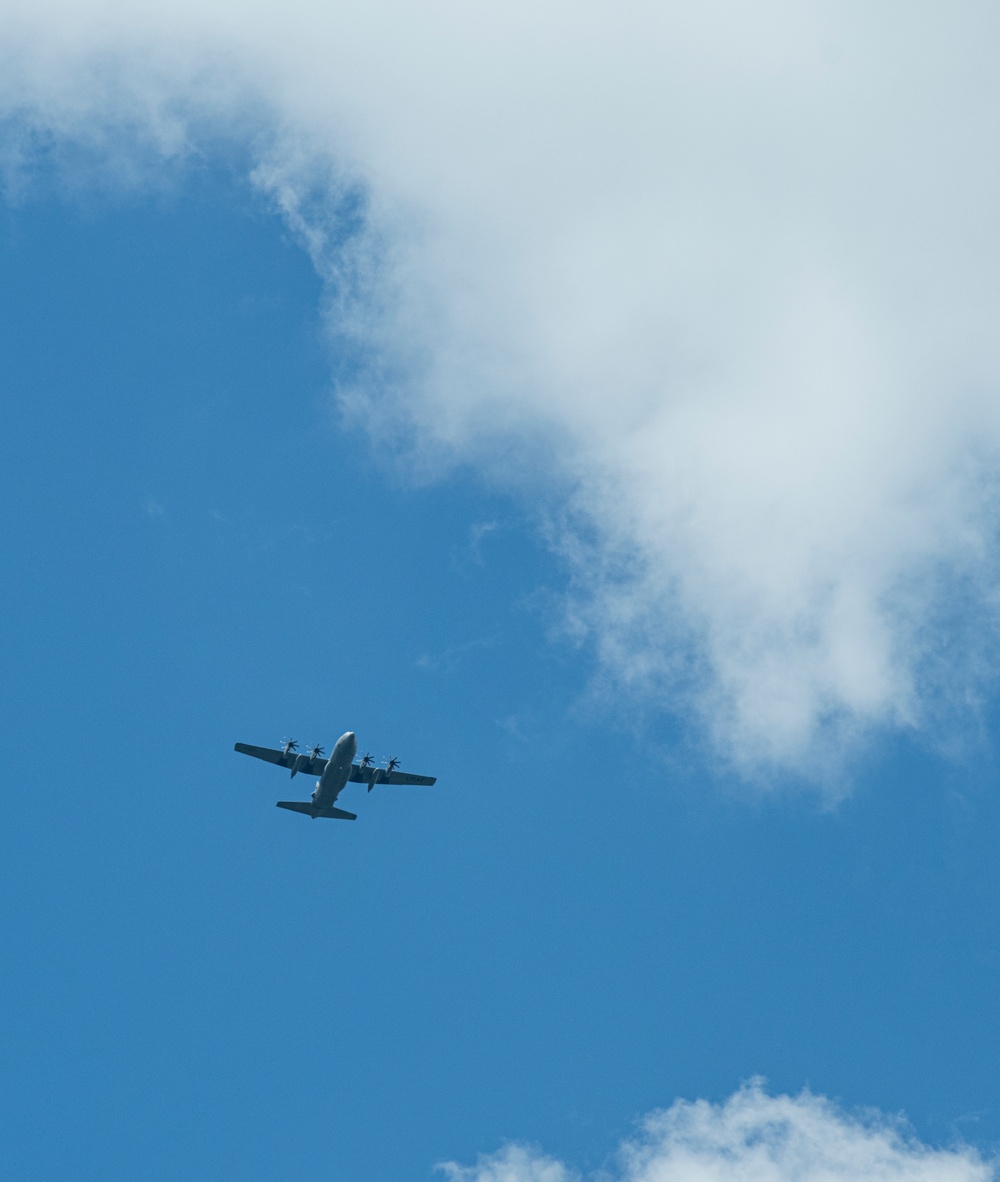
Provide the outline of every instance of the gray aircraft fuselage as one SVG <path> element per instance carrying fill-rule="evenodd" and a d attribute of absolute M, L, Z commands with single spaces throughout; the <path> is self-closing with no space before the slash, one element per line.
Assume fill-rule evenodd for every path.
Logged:
<path fill-rule="evenodd" d="M 347 783 L 351 773 L 353 760 L 357 750 L 357 740 L 354 732 L 347 732 L 337 740 L 321 777 L 317 782 L 316 787 L 312 794 L 312 803 L 319 808 L 328 808 L 333 806 L 337 798 Z"/>

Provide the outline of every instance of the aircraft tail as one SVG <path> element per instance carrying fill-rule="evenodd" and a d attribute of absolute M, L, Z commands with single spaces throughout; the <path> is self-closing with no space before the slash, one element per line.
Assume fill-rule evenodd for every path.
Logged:
<path fill-rule="evenodd" d="M 357 820 L 357 815 L 334 807 L 320 808 L 310 802 L 288 801 L 276 801 L 278 807 L 301 813 L 310 816 L 314 819 L 321 817 L 348 820 Z"/>

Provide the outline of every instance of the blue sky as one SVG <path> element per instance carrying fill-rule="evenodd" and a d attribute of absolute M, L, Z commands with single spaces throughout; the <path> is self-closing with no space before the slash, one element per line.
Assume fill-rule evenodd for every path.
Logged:
<path fill-rule="evenodd" d="M 4 826 L 6 1171 L 9 1177 L 422 1178 L 440 1158 L 471 1159 L 511 1138 L 537 1142 L 581 1167 L 601 1162 L 638 1116 L 679 1096 L 723 1098 L 757 1072 L 776 1090 L 812 1090 L 909 1116 L 925 1139 L 948 1142 L 957 1133 L 988 1149 L 1000 1133 L 995 1078 L 998 895 L 994 870 L 1000 816 L 991 757 L 952 767 L 909 745 L 883 743 L 851 799 L 831 813 L 811 795 L 754 803 L 728 797 L 703 766 L 680 771 L 660 756 L 670 730 L 633 734 L 584 703 L 590 654 L 550 639 L 540 599 L 564 577 L 512 504 L 460 479 L 415 489 L 331 418 L 314 274 L 281 225 L 230 178 L 209 173 L 167 195 L 100 206 L 45 198 L 4 212 L 4 529 L 8 571 L 3 598 L 8 823 Z M 309 825 L 272 807 L 288 788 L 278 772 L 235 756 L 231 742 L 330 741 L 350 725 L 365 746 L 441 777 L 433 790 L 359 795 L 356 825 Z M 479 523 L 498 523 L 477 545 Z"/>
<path fill-rule="evenodd" d="M 765 521 L 774 489 L 765 474 L 712 499 L 694 477 L 726 455 L 687 436 L 691 466 L 643 410 L 659 345 L 638 358 L 615 351 L 641 338 L 579 336 L 584 357 L 620 367 L 621 391 L 574 383 L 560 340 L 583 324 L 555 288 L 547 362 L 524 343 L 505 288 L 462 286 L 456 242 L 471 241 L 476 265 L 495 257 L 472 223 L 418 246 L 384 236 L 421 188 L 380 204 L 376 167 L 362 207 L 378 234 L 345 254 L 341 174 L 319 171 L 307 185 L 281 153 L 205 139 L 197 152 L 154 151 L 83 102 L 54 135 L 56 163 L 23 155 L 0 216 L 3 578 L 0 589 L 6 808 L 0 875 L 5 934 L 0 1158 L 5 1178 L 424 1179 L 449 1160 L 452 1177 L 485 1182 L 553 1182 L 606 1167 L 625 1182 L 701 1178 L 681 1150 L 745 1177 L 723 1133 L 749 1107 L 752 1145 L 780 1118 L 808 1139 L 808 1169 L 837 1158 L 831 1177 L 897 1177 L 885 1163 L 843 1165 L 855 1136 L 874 1154 L 881 1133 L 862 1110 L 906 1115 L 916 1141 L 891 1142 L 887 1156 L 929 1182 L 986 1178 L 1000 1135 L 996 1071 L 1000 915 L 995 685 L 975 661 L 993 653 L 991 488 L 934 468 L 937 484 L 883 481 L 864 464 L 901 405 L 895 384 L 862 447 L 818 476 L 787 464 L 813 514 Z M 372 754 L 439 777 L 435 788 L 345 792 L 356 824 L 311 823 L 273 808 L 290 791 L 279 771 L 233 754 L 233 741 L 331 743 L 349 727 Z M 720 1127 L 698 1138 L 638 1121 L 677 1101 L 708 1100 Z M 717 387 L 702 392 L 728 435 L 748 408 L 774 413 L 767 382 L 727 402 Z M 674 463 L 704 520 L 691 532 L 660 517 Z M 595 322 L 643 299 L 660 300 L 638 272 L 598 303 Z M 983 350 L 980 393 L 954 411 L 965 425 L 988 422 L 996 391 Z M 857 427 L 870 374 L 838 405 L 837 430 Z M 762 1180 L 798 1177 L 780 1135 Z M 778 396 L 787 449 L 815 445 Z M 645 1167 L 614 1158 L 622 1141 L 639 1135 L 650 1148 Z M 873 525 L 838 507 L 860 483 Z M 841 315 L 819 300 L 839 351 L 847 338 Z M 927 457 L 926 440 L 902 433 L 910 466 Z M 454 208 L 445 168 L 432 222 Z M 906 545 L 883 545 L 908 505 Z M 921 387 L 911 402 L 933 422 L 937 404 Z M 965 530 L 961 553 L 940 543 L 950 524 Z M 461 380 L 480 373 L 486 389 L 460 399 Z M 636 419 L 635 432 L 612 440 L 612 421 Z M 955 329 L 938 356 L 972 339 Z M 88 119 L 107 141 L 80 136 Z"/>

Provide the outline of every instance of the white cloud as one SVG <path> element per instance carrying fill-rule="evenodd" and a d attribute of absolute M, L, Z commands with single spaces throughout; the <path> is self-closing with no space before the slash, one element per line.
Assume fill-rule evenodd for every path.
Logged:
<path fill-rule="evenodd" d="M 719 752 L 749 774 L 809 768 L 878 726 L 925 726 L 944 701 L 965 702 L 994 642 L 997 464 L 1000 447 L 1000 153 L 993 134 L 1000 108 L 1000 13 L 978 0 L 870 5 L 851 0 L 676 0 L 672 3 L 376 1 L 322 5 L 301 0 L 170 4 L 9 0 L 0 14 L 0 102 L 33 137 L 7 140 L 11 168 L 46 144 L 85 143 L 132 176 L 150 156 L 185 157 L 228 135 L 252 146 L 256 180 L 282 207 L 331 284 L 331 318 L 370 361 L 364 380 L 341 397 L 377 433 L 415 442 L 424 463 L 469 462 L 544 499 L 556 542 L 573 566 L 574 624 L 592 639 L 613 682 L 700 720 Z M 365 225 L 344 241 L 346 210 L 364 192 Z"/>
<path fill-rule="evenodd" d="M 642 1122 L 640 1135 L 620 1148 L 614 1168 L 592 1176 L 595 1182 L 988 1182 L 996 1177 L 994 1166 L 968 1147 L 933 1149 L 914 1139 L 900 1122 L 870 1115 L 863 1119 L 854 1118 L 825 1099 L 805 1092 L 796 1097 L 769 1095 L 754 1081 L 720 1104 L 678 1101 L 668 1110 L 653 1113 Z M 512 1145 L 467 1167 L 451 1162 L 438 1167 L 451 1182 L 582 1182 L 581 1176 L 560 1162 L 524 1146 Z"/>

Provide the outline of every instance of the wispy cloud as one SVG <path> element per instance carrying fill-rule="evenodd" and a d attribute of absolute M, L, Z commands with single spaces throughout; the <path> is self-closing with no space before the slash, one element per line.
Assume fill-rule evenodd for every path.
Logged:
<path fill-rule="evenodd" d="M 458 644 L 453 645 L 441 651 L 424 653 L 417 657 L 415 661 L 416 666 L 431 673 L 453 674 L 467 658 L 474 654 L 497 646 L 498 638 L 494 636 L 483 636 Z"/>
<path fill-rule="evenodd" d="M 568 613 L 617 687 L 696 721 L 719 754 L 753 777 L 834 760 L 877 727 L 932 728 L 952 704 L 962 709 L 995 652 L 997 471 L 1000 449 L 1000 231 L 997 227 L 1000 14 L 971 0 L 912 5 L 787 0 L 642 3 L 403 4 L 393 0 L 319 9 L 307 2 L 128 4 L 34 0 L 0 14 L 0 99 L 10 120 L 9 172 L 61 144 L 80 144 L 133 180 L 151 159 L 183 159 L 235 139 L 252 152 L 254 181 L 280 207 L 327 281 L 330 327 L 360 365 L 360 377 L 338 386 L 343 410 L 426 466 L 470 462 L 541 504 L 573 584 Z"/>
<path fill-rule="evenodd" d="M 756 1081 L 720 1104 L 678 1101 L 671 1108 L 651 1115 L 642 1122 L 639 1136 L 620 1147 L 614 1168 L 591 1176 L 595 1182 L 988 1182 L 996 1177 L 994 1166 L 968 1147 L 934 1149 L 916 1140 L 901 1122 L 870 1114 L 859 1120 L 823 1098 L 805 1092 L 796 1097 L 768 1095 Z M 512 1144 L 468 1167 L 451 1162 L 438 1167 L 450 1182 L 583 1182 L 584 1176 L 537 1150 Z"/>

